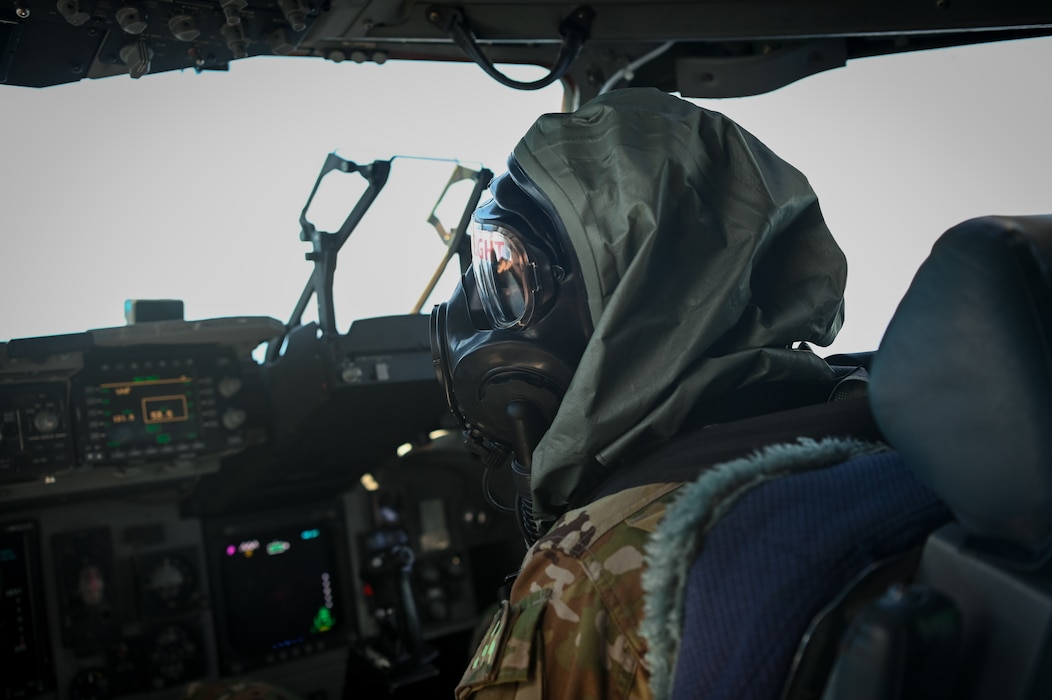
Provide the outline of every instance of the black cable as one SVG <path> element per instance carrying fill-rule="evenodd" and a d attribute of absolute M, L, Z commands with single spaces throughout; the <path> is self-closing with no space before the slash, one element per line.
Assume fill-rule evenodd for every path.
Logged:
<path fill-rule="evenodd" d="M 528 547 L 531 547 L 536 541 L 540 539 L 540 534 L 533 515 L 532 501 L 520 497 L 516 497 L 516 511 L 519 522 L 520 531 L 524 538 Z"/>
<path fill-rule="evenodd" d="M 532 82 L 517 81 L 500 72 L 482 51 L 474 34 L 468 26 L 463 14 L 459 9 L 434 6 L 428 10 L 427 16 L 432 23 L 442 28 L 470 59 L 480 66 L 486 73 L 505 86 L 521 90 L 536 90 L 547 86 L 559 79 L 567 72 L 580 53 L 589 35 L 592 21 L 595 15 L 594 11 L 586 6 L 577 7 L 560 25 L 559 30 L 563 38 L 562 44 L 554 65 L 547 76 Z"/>
<path fill-rule="evenodd" d="M 490 505 L 500 512 L 507 513 L 511 513 L 515 512 L 515 508 L 499 502 L 493 494 L 490 486 L 492 475 L 494 471 L 493 467 L 486 465 L 483 471 L 483 491 L 485 499 Z"/>

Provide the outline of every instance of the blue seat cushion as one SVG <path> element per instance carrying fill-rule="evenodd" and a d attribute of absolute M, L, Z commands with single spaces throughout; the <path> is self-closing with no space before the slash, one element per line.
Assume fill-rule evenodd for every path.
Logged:
<path fill-rule="evenodd" d="M 951 517 L 943 503 L 915 477 L 896 452 L 886 451 L 855 457 L 835 466 L 796 473 L 768 480 L 748 490 L 702 537 L 683 590 L 682 629 L 672 687 L 672 697 L 715 699 L 778 698 L 799 642 L 814 616 L 870 565 L 921 545 L 929 533 Z"/>

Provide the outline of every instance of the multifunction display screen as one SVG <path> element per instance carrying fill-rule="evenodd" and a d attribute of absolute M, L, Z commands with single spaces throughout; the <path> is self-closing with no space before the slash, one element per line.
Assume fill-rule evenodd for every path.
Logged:
<path fill-rule="evenodd" d="M 307 524 L 255 532 L 242 530 L 240 535 L 211 544 L 220 550 L 213 553 L 213 562 L 218 554 L 230 651 L 242 661 L 255 658 L 281 659 L 286 651 L 298 653 L 320 650 L 344 625 L 338 592 L 338 569 L 332 535 L 327 525 L 320 523 Z"/>
<path fill-rule="evenodd" d="M 43 589 L 39 566 L 39 549 L 36 525 L 29 522 L 4 525 L 0 529 L 0 667 L 2 674 L 0 685 L 0 698 L 32 697 L 53 686 L 50 651 L 44 614 Z"/>
<path fill-rule="evenodd" d="M 145 433 L 157 448 L 173 443 L 173 434 L 192 440 L 198 438 L 194 378 L 189 371 L 173 376 L 150 374 L 136 377 L 132 380 L 105 382 L 94 388 L 98 395 L 96 414 L 97 423 L 105 425 L 112 441 L 111 447 L 137 444 Z"/>
<path fill-rule="evenodd" d="M 240 415 L 234 407 L 240 382 L 237 365 L 229 356 L 211 354 L 185 355 L 128 360 L 104 359 L 86 371 L 80 382 L 86 440 L 82 446 L 84 461 L 89 464 L 143 462 L 196 456 L 241 444 L 241 433 L 229 419 Z"/>

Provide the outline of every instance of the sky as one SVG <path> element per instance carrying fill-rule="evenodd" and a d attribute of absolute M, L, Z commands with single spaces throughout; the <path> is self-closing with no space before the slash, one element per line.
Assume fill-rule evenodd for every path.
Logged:
<path fill-rule="evenodd" d="M 539 114 L 560 109 L 561 87 L 521 93 L 498 85 L 473 65 L 389 62 L 379 67 L 310 59 L 256 58 L 233 62 L 228 72 L 166 73 L 133 80 L 123 76 L 41 89 L 0 86 L 0 112 L 6 135 L 0 158 L 0 193 L 5 231 L 0 247 L 0 339 L 72 332 L 123 324 L 123 303 L 128 298 L 183 298 L 188 319 L 264 315 L 287 320 L 312 267 L 303 257 L 310 245 L 299 240 L 299 214 L 327 153 L 335 150 L 357 162 L 400 155 L 460 158 L 502 171 L 507 154 Z M 1052 212 L 1046 172 L 1052 160 L 1052 102 L 1044 73 L 1052 62 L 1052 39 L 1038 39 L 852 61 L 846 68 L 815 75 L 767 95 L 698 103 L 731 116 L 810 178 L 831 229 L 849 259 L 846 324 L 837 341 L 824 353 L 875 349 L 900 297 L 937 236 L 955 223 L 983 214 L 1023 214 Z M 389 187 L 340 257 L 337 320 L 343 329 L 356 317 L 408 311 L 442 252 L 438 237 L 422 223 L 437 194 L 408 180 Z M 369 253 L 367 235 L 387 244 L 386 252 Z M 408 234 L 410 213 L 423 232 Z M 405 262 L 418 256 L 427 263 L 418 268 Z"/>

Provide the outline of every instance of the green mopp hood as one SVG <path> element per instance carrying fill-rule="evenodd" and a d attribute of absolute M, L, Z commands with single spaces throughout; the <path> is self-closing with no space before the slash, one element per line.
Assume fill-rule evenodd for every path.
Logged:
<path fill-rule="evenodd" d="M 718 417 L 720 402 L 737 389 L 769 382 L 831 380 L 832 372 L 823 360 L 806 349 L 792 348 L 800 340 L 828 346 L 842 325 L 846 261 L 825 224 L 816 196 L 805 177 L 730 119 L 654 89 L 624 89 L 601 95 L 573 113 L 543 115 L 515 147 L 514 156 L 525 172 L 549 198 L 565 226 L 582 269 L 594 331 L 556 417 L 534 454 L 532 481 L 536 512 L 550 518 L 562 512 L 581 483 L 593 483 L 605 469 L 628 453 L 667 440 L 700 413 Z"/>

